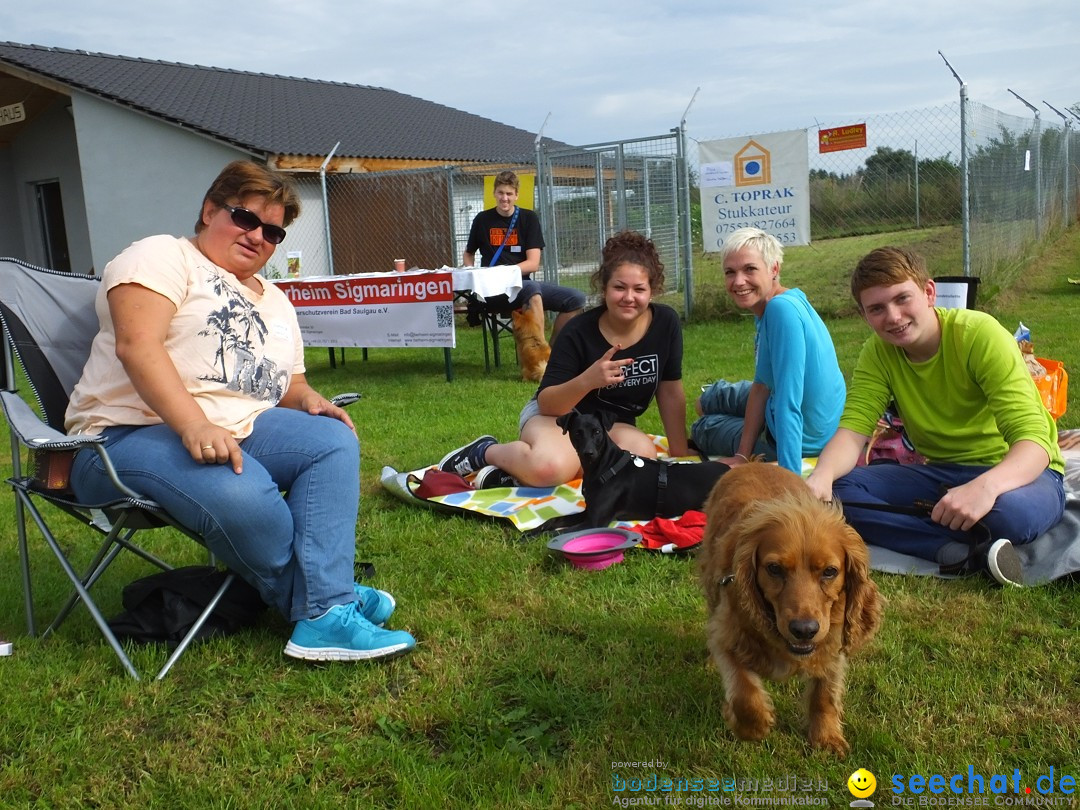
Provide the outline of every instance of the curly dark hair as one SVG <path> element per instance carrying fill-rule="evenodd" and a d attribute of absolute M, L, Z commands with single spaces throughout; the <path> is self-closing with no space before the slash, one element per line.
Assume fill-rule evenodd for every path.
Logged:
<path fill-rule="evenodd" d="M 636 264 L 646 269 L 651 289 L 655 295 L 664 291 L 664 266 L 653 241 L 639 232 L 627 230 L 616 234 L 608 239 L 603 249 L 601 264 L 591 279 L 592 289 L 598 293 L 602 293 L 617 268 L 625 264 Z"/>

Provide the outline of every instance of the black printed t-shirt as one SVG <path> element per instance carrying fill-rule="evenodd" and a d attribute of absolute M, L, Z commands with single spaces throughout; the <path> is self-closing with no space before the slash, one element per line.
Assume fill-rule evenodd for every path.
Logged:
<path fill-rule="evenodd" d="M 495 207 L 480 212 L 473 220 L 464 252 L 475 254 L 478 250 L 481 257 L 481 266 L 491 266 L 491 260 L 503 239 L 512 217 L 503 217 Z M 518 220 L 508 238 L 498 261 L 498 265 L 508 265 L 519 264 L 526 259 L 526 251 L 535 248 L 544 248 L 545 244 L 538 216 L 531 210 L 519 207 Z"/>
<path fill-rule="evenodd" d="M 589 413 L 605 410 L 614 413 L 618 421 L 634 424 L 637 416 L 645 412 L 654 397 L 660 381 L 680 381 L 683 344 L 679 316 L 671 307 L 651 303 L 652 321 L 645 335 L 636 345 L 622 348 L 613 355 L 613 359 L 633 358 L 634 363 L 625 367 L 625 377 L 622 382 L 591 391 L 576 405 L 578 412 Z M 599 318 L 606 309 L 601 306 L 587 311 L 567 322 L 553 347 L 547 368 L 538 390 L 567 382 L 580 374 L 612 347 L 599 330 Z"/>

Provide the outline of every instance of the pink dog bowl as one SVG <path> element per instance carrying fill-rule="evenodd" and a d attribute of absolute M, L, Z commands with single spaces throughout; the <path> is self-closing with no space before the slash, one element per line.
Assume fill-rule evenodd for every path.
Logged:
<path fill-rule="evenodd" d="M 625 551 L 634 547 L 642 541 L 641 535 L 625 529 L 615 528 L 592 528 L 564 534 L 558 536 L 548 543 L 548 548 L 564 557 L 576 567 L 594 570 L 600 570 L 623 560 Z"/>

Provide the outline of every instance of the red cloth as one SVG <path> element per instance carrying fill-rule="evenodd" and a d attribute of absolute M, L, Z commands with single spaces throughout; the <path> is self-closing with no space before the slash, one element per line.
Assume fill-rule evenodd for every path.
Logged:
<path fill-rule="evenodd" d="M 682 517 L 673 519 L 658 517 L 647 523 L 634 527 L 643 537 L 643 545 L 646 549 L 666 551 L 685 551 L 701 543 L 707 519 L 703 511 L 689 510 Z"/>
<path fill-rule="evenodd" d="M 441 471 L 436 469 L 430 469 L 425 472 L 422 481 L 414 475 L 410 475 L 408 479 L 410 485 L 416 485 L 412 492 L 418 498 L 427 500 L 432 497 L 476 489 L 475 487 L 459 475 L 455 473 Z"/>

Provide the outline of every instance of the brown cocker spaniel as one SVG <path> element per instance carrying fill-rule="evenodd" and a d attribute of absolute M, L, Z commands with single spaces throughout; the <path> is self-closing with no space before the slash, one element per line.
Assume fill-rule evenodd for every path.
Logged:
<path fill-rule="evenodd" d="M 738 739 L 762 740 L 776 721 L 773 705 L 761 679 L 783 680 L 797 673 L 808 681 L 809 740 L 812 745 L 843 755 L 849 750 L 841 727 L 846 657 L 867 642 L 878 630 L 882 613 L 881 597 L 869 574 L 869 555 L 862 538 L 845 522 L 840 508 L 817 500 L 799 476 L 774 464 L 752 463 L 735 467 L 718 481 L 704 508 L 708 518 L 697 569 L 707 602 L 707 643 L 714 663 L 722 675 L 726 697 L 724 715 Z"/>

